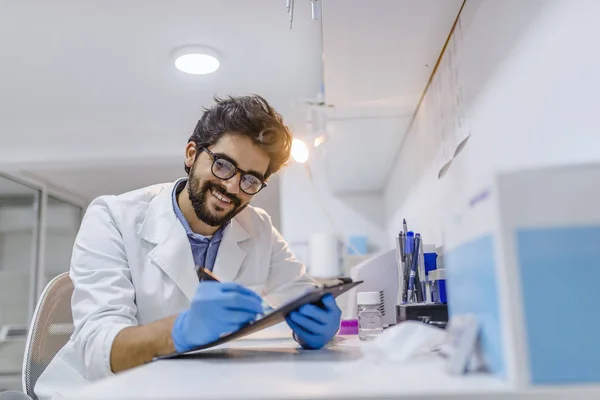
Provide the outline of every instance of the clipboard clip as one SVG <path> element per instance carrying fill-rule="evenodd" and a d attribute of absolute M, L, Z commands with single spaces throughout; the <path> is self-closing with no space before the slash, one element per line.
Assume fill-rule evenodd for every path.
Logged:
<path fill-rule="evenodd" d="M 353 283 L 352 279 L 348 277 L 341 277 L 332 279 L 329 280 L 321 281 L 318 287 L 321 288 L 328 288 L 337 286 L 345 284 Z"/>

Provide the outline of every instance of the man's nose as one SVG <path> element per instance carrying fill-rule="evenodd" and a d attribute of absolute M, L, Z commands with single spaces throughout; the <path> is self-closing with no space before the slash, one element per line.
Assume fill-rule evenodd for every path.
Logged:
<path fill-rule="evenodd" d="M 241 177 L 239 172 L 238 172 L 231 178 L 227 180 L 223 181 L 228 193 L 234 194 L 238 194 L 239 193 L 240 181 Z"/>

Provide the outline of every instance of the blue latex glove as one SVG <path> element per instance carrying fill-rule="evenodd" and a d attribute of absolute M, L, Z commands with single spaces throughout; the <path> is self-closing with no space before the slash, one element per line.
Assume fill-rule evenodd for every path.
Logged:
<path fill-rule="evenodd" d="M 339 329 L 341 316 L 341 311 L 337 305 L 332 295 L 325 295 L 322 300 L 323 307 L 311 304 L 307 304 L 302 306 L 296 311 L 289 314 L 286 318 L 287 323 L 293 331 L 296 339 L 302 347 L 309 349 L 319 349 L 326 345 L 333 337 Z"/>
<path fill-rule="evenodd" d="M 221 335 L 237 330 L 242 326 L 255 319 L 258 313 L 262 313 L 261 297 L 247 288 L 235 283 L 223 283 L 211 281 L 203 281 L 199 285 L 189 309 L 181 313 L 176 319 L 171 333 L 175 348 L 179 352 L 186 351 L 196 346 L 202 345 L 218 339 Z"/>

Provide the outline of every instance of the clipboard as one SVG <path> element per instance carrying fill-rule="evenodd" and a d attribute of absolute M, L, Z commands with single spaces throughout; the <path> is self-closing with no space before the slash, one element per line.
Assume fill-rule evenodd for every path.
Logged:
<path fill-rule="evenodd" d="M 196 352 L 214 347 L 257 332 L 277 324 L 284 321 L 287 315 L 296 310 L 303 305 L 308 304 L 318 304 L 323 297 L 328 294 L 332 294 L 334 298 L 363 283 L 363 281 L 353 281 L 349 278 L 340 278 L 336 283 L 323 285 L 312 289 L 303 295 L 288 302 L 281 306 L 262 318 L 250 322 L 238 330 L 224 335 L 213 341 L 200 346 L 195 347 L 185 352 L 178 352 L 163 356 L 157 357 L 153 360 L 173 359 L 182 358 L 194 355 Z"/>

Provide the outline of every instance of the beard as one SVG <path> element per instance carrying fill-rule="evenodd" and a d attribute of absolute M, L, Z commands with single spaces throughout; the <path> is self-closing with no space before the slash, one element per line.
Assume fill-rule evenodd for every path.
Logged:
<path fill-rule="evenodd" d="M 226 191 L 222 186 L 213 182 L 206 182 L 200 187 L 199 179 L 195 177 L 193 166 L 189 174 L 187 188 L 189 198 L 197 218 L 209 226 L 221 226 L 228 222 L 232 219 L 247 206 L 247 203 L 242 205 L 242 201 L 236 196 Z M 214 214 L 210 209 L 207 200 L 207 198 L 213 190 L 232 201 L 233 207 L 230 211 L 223 215 Z M 216 206 L 218 212 L 223 211 L 222 207 Z"/>

